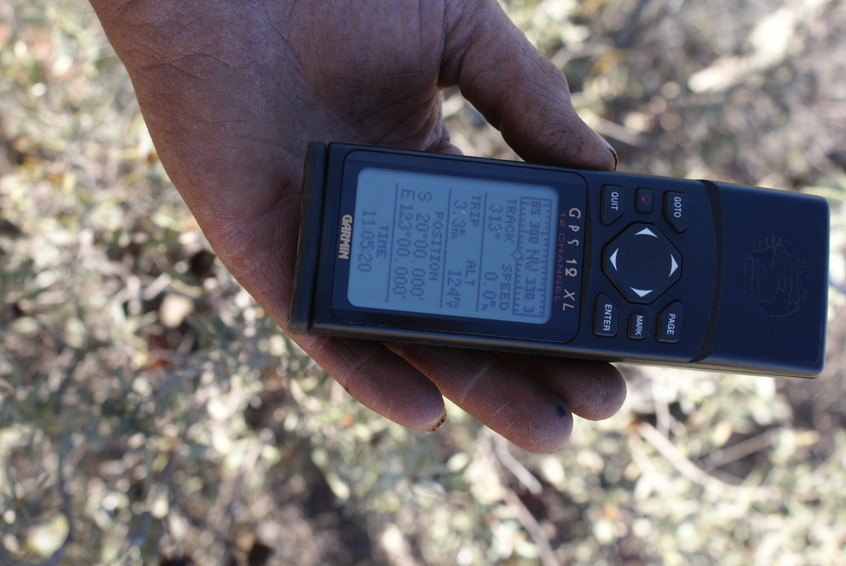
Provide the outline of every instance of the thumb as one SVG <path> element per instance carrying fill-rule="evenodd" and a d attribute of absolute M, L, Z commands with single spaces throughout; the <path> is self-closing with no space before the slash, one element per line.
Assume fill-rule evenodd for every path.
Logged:
<path fill-rule="evenodd" d="M 447 3 L 447 32 L 441 80 L 442 87 L 458 85 L 462 93 L 485 117 L 492 125 L 500 130 L 505 140 L 523 159 L 532 162 L 598 169 L 615 169 L 618 157 L 610 145 L 583 122 L 573 107 L 566 79 L 562 72 L 536 50 L 521 31 L 516 28 L 495 0 L 477 0 L 472 2 Z"/>

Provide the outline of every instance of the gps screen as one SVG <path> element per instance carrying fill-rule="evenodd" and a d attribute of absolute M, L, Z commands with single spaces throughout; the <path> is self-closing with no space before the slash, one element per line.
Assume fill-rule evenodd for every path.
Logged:
<path fill-rule="evenodd" d="M 542 324 L 550 320 L 558 211 L 558 192 L 550 186 L 366 167 L 359 172 L 354 213 L 351 220 L 350 259 L 347 298 L 356 307 L 514 322 Z"/>

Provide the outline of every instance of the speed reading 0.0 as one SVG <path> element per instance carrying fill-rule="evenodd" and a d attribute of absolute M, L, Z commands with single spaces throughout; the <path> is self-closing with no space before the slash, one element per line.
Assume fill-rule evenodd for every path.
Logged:
<path fill-rule="evenodd" d="M 411 342 L 748 373 L 809 377 L 821 372 L 825 350 L 828 272 L 828 206 L 825 198 L 723 183 L 584 170 L 341 144 L 311 143 L 306 157 L 301 227 L 288 330 L 354 338 Z"/>
<path fill-rule="evenodd" d="M 347 296 L 354 306 L 540 324 L 550 319 L 558 217 L 558 193 L 551 187 L 522 183 L 482 180 L 416 172 L 401 172 L 370 167 L 359 172 L 350 254 L 350 266 Z"/>

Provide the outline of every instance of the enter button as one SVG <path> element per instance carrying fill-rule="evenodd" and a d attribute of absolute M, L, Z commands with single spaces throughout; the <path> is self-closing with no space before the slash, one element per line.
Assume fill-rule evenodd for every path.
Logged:
<path fill-rule="evenodd" d="M 658 341 L 666 343 L 675 343 L 680 342 L 682 326 L 682 304 L 677 301 L 672 303 L 660 313 L 658 322 L 657 335 Z"/>
<path fill-rule="evenodd" d="M 594 331 L 594 335 L 605 337 L 616 337 L 619 318 L 619 313 L 617 305 L 610 300 L 608 296 L 604 294 L 597 295 L 595 308 Z"/>

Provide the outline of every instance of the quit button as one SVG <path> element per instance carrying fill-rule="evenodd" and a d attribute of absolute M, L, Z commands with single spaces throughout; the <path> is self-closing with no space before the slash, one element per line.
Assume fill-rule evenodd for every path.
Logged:
<path fill-rule="evenodd" d="M 624 187 L 612 185 L 603 185 L 601 192 L 601 209 L 600 214 L 601 222 L 606 225 L 611 224 L 619 218 L 625 211 L 625 191 Z"/>

